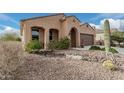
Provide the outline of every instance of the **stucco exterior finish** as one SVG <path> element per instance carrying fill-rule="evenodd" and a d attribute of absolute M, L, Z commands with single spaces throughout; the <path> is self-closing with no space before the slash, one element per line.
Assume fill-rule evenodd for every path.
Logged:
<path fill-rule="evenodd" d="M 69 39 L 70 37 L 70 33 L 73 28 L 76 32 L 76 47 L 80 47 L 80 35 L 81 33 L 92 34 L 95 38 L 95 31 L 91 26 L 87 27 L 86 28 L 84 23 L 84 25 L 81 25 L 81 22 L 74 16 L 66 16 L 63 14 L 59 14 L 55 15 L 43 17 L 30 18 L 30 19 L 21 20 L 21 28 L 22 42 L 24 47 L 31 39 L 32 41 L 32 33 L 31 28 L 34 27 L 39 27 L 43 29 L 41 30 L 45 30 L 41 32 L 39 31 L 40 36 L 39 34 L 40 40 L 40 41 L 44 43 L 44 48 L 47 49 L 47 45 L 49 42 L 49 33 L 50 29 L 54 29 L 58 30 L 58 39 L 63 38 L 67 36 Z"/>

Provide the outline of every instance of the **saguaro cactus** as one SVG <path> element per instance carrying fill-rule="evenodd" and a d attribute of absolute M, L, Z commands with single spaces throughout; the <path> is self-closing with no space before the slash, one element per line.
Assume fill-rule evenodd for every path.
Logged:
<path fill-rule="evenodd" d="M 110 48 L 110 28 L 109 21 L 107 20 L 105 20 L 104 25 L 104 43 L 106 52 L 108 53 Z"/>

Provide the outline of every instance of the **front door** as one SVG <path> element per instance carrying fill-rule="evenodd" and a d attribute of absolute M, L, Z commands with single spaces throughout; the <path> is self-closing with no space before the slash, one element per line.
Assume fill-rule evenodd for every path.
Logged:
<path fill-rule="evenodd" d="M 73 31 L 71 31 L 71 47 L 76 47 L 76 33 L 73 29 Z"/>

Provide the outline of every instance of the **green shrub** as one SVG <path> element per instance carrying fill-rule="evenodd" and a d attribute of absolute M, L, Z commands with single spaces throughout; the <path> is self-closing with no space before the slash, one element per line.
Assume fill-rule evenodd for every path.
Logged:
<path fill-rule="evenodd" d="M 70 39 L 69 39 L 67 37 L 60 39 L 60 40 L 57 45 L 57 49 L 68 49 L 70 45 Z"/>
<path fill-rule="evenodd" d="M 92 46 L 88 49 L 91 50 L 100 50 L 102 49 L 98 46 Z"/>
<path fill-rule="evenodd" d="M 119 53 L 118 52 L 116 49 L 112 48 L 111 49 L 110 47 L 109 52 L 115 53 Z M 103 51 L 105 51 L 105 48 L 100 49 Z"/>
<path fill-rule="evenodd" d="M 21 41 L 21 39 L 22 38 L 18 37 L 17 36 L 16 41 Z"/>
<path fill-rule="evenodd" d="M 120 45 L 121 48 L 124 48 L 124 45 Z"/>
<path fill-rule="evenodd" d="M 105 51 L 105 48 L 101 48 L 98 46 L 92 46 L 88 49 L 91 50 L 98 50 Z M 112 48 L 111 49 L 110 47 L 109 52 L 115 53 L 119 53 L 118 52 L 116 49 Z"/>
<path fill-rule="evenodd" d="M 57 50 L 62 49 L 68 49 L 70 45 L 70 39 L 69 39 L 66 37 L 59 40 L 60 41 L 54 40 L 55 41 L 50 41 L 48 45 L 48 48 L 54 50 L 55 49 L 59 49 Z"/>
<path fill-rule="evenodd" d="M 48 48 L 52 50 L 57 49 L 58 43 L 58 41 L 56 40 L 52 41 L 51 40 L 48 44 Z"/>
<path fill-rule="evenodd" d="M 32 40 L 26 45 L 25 50 L 29 53 L 30 53 L 34 50 L 43 48 L 42 44 L 37 40 Z"/>
<path fill-rule="evenodd" d="M 16 34 L 12 33 L 5 33 L 4 35 L 0 37 L 0 40 L 9 41 L 21 41 L 20 37 Z"/>

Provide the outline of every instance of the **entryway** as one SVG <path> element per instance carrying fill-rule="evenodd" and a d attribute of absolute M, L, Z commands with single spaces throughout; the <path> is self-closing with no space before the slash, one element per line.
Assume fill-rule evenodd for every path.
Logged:
<path fill-rule="evenodd" d="M 72 47 L 76 47 L 76 41 L 77 29 L 76 28 L 72 28 L 69 34 L 70 34 L 71 46 Z"/>

